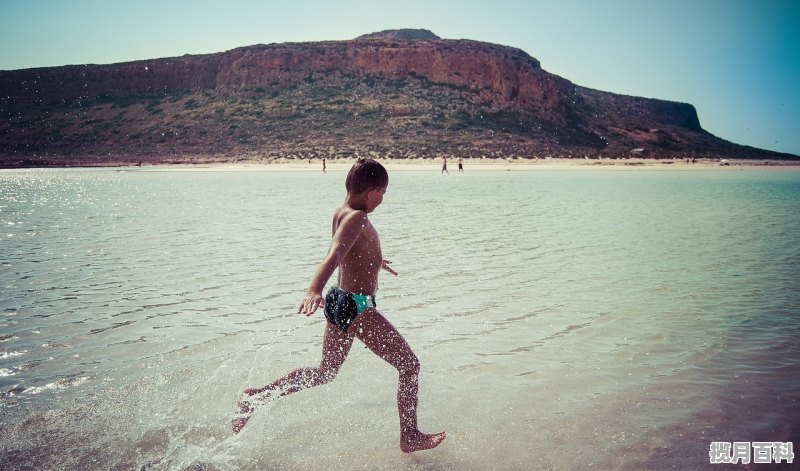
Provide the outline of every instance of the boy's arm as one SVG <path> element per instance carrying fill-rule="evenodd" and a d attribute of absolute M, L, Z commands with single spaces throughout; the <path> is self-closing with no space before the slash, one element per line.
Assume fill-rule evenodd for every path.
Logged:
<path fill-rule="evenodd" d="M 315 312 L 319 307 L 324 305 L 324 299 L 322 295 L 322 290 L 330 277 L 339 265 L 342 259 L 350 250 L 368 221 L 366 213 L 362 211 L 356 211 L 342 219 L 334 235 L 329 252 L 320 264 L 312 278 L 310 286 L 305 296 L 298 307 L 298 312 L 309 316 Z"/>

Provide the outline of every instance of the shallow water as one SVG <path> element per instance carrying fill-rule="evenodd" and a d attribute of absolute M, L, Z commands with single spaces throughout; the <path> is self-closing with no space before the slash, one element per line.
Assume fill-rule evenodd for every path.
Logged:
<path fill-rule="evenodd" d="M 800 173 L 764 171 L 718 172 L 619 171 L 477 172 L 441 176 L 435 172 L 394 171 L 383 205 L 370 216 L 381 234 L 384 253 L 401 276 L 381 278 L 377 305 L 405 336 L 421 360 L 420 427 L 429 431 L 447 430 L 448 438 L 437 450 L 406 456 L 397 449 L 396 373 L 357 343 L 335 382 L 281 399 L 259 409 L 241 435 L 230 434 L 229 422 L 241 390 L 318 361 L 325 317 L 293 314 L 314 269 L 328 248 L 331 211 L 342 201 L 344 173 L 111 170 L 0 170 L 0 415 L 4 428 L 0 456 L 4 469 L 466 469 L 706 469 L 711 441 L 798 441 L 800 365 Z"/>

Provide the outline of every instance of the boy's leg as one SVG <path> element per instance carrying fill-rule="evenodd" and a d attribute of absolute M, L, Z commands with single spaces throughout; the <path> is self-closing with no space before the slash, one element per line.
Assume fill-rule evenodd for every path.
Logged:
<path fill-rule="evenodd" d="M 244 391 L 245 396 L 252 396 L 265 392 L 274 393 L 278 397 L 300 391 L 307 388 L 327 383 L 334 379 L 347 356 L 353 343 L 354 335 L 344 331 L 327 321 L 324 335 L 322 357 L 319 367 L 300 368 L 293 371 L 271 383 L 259 388 L 249 388 Z M 243 399 L 239 404 L 240 414 L 246 414 L 233 420 L 232 425 L 235 433 L 241 430 L 250 418 L 246 415 L 252 412 L 252 405 Z"/>
<path fill-rule="evenodd" d="M 249 395 L 257 394 L 266 391 L 275 391 L 281 396 L 297 392 L 303 389 L 327 383 L 334 379 L 347 356 L 353 343 L 354 335 L 343 331 L 331 323 L 326 321 L 326 328 L 324 332 L 322 358 L 319 366 L 313 367 L 300 368 L 293 371 L 273 382 L 260 388 L 250 388 L 244 391 Z"/>
<path fill-rule="evenodd" d="M 353 343 L 354 335 L 343 330 L 330 322 L 326 322 L 326 328 L 323 336 L 322 357 L 319 367 L 316 368 L 318 378 L 313 386 L 329 382 L 335 378 L 343 363 L 346 359 Z"/>
<path fill-rule="evenodd" d="M 423 434 L 417 427 L 418 379 L 420 365 L 416 356 L 400 333 L 376 309 L 368 309 L 355 318 L 349 329 L 373 352 L 397 369 L 399 374 L 399 381 L 397 397 L 401 431 L 401 449 L 405 452 L 416 451 L 436 447 L 445 437 L 445 433 L 431 434 Z"/>

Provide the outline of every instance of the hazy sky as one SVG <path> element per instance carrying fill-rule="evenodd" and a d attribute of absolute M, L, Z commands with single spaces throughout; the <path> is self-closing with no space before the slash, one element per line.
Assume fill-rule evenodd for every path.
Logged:
<path fill-rule="evenodd" d="M 384 29 L 425 28 L 446 39 L 471 39 L 517 47 L 539 60 L 544 69 L 583 86 L 611 92 L 690 103 L 696 107 L 703 129 L 732 142 L 800 155 L 800 0 L 486 0 L 405 0 L 392 2 L 351 0 L 218 0 L 52 0 L 0 0 L 0 70 L 87 63 L 100 64 L 221 51 L 254 44 L 347 39 Z"/>

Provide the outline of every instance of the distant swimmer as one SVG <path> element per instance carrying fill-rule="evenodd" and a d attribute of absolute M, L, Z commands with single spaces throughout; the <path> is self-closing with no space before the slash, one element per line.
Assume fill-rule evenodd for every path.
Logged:
<path fill-rule="evenodd" d="M 441 172 L 441 174 L 444 174 L 446 171 L 449 176 L 449 172 L 447 168 L 447 158 L 445 157 L 443 157 L 443 164 Z"/>
<path fill-rule="evenodd" d="M 350 170 L 345 181 L 347 192 L 345 203 L 334 212 L 332 223 L 332 242 L 328 253 L 316 270 L 309 287 L 297 310 L 308 317 L 322 306 L 327 320 L 323 337 L 322 358 L 319 366 L 295 369 L 284 376 L 262 387 L 245 389 L 239 404 L 239 414 L 232 422 L 233 431 L 237 433 L 246 425 L 257 404 L 333 381 L 345 360 L 356 337 L 382 359 L 398 370 L 399 376 L 397 395 L 400 431 L 400 447 L 403 452 L 412 452 L 434 448 L 446 438 L 446 432 L 430 434 L 421 432 L 417 426 L 418 380 L 420 365 L 417 357 L 401 334 L 377 309 L 375 293 L 377 289 L 379 272 L 383 270 L 393 275 L 398 275 L 383 257 L 378 233 L 368 217 L 382 202 L 388 186 L 388 174 L 383 166 L 375 160 L 360 158 Z M 329 289 L 326 296 L 322 295 L 323 287 L 338 267 L 338 283 Z M 348 424 L 348 419 L 342 418 L 342 424 Z M 355 405 L 348 402 L 345 409 Z"/>

